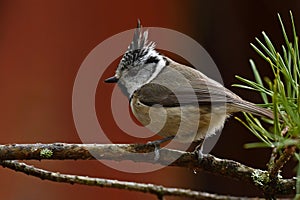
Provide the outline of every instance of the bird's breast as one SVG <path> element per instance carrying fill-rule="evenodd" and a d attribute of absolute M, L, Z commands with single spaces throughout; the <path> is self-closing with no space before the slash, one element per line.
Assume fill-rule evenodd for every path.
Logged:
<path fill-rule="evenodd" d="M 185 143 L 189 143 L 193 141 L 203 139 L 207 135 L 213 135 L 218 129 L 222 128 L 226 118 L 226 115 L 224 114 L 211 113 L 211 109 L 206 107 L 199 107 L 192 105 L 181 106 L 173 107 L 163 107 L 159 105 L 148 106 L 139 101 L 139 99 L 134 95 L 130 102 L 130 106 L 135 117 L 146 127 L 152 131 L 163 137 L 174 136 L 180 142 Z"/>

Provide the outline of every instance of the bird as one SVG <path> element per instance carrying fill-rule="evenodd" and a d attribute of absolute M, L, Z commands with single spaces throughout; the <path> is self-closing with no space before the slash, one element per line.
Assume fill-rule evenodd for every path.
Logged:
<path fill-rule="evenodd" d="M 228 117 L 237 112 L 245 112 L 273 119 L 273 112 L 269 109 L 263 108 L 243 99 L 228 89 L 218 82 L 210 78 L 193 67 L 181 64 L 162 54 L 156 49 L 156 45 L 153 41 L 148 41 L 148 29 L 144 32 L 138 19 L 137 27 L 134 31 L 133 38 L 126 51 L 120 61 L 113 76 L 105 80 L 106 83 L 117 83 L 124 95 L 128 97 L 130 108 L 133 114 L 142 125 L 157 133 L 162 138 L 161 142 L 173 139 L 181 143 L 197 143 L 202 144 L 205 137 L 209 137 L 213 135 L 218 131 L 222 129 Z"/>

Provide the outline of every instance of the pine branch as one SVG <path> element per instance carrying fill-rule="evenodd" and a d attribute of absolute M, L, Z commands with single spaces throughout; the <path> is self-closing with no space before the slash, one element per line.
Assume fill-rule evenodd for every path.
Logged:
<path fill-rule="evenodd" d="M 270 161 L 268 165 L 268 170 L 270 175 L 270 179 L 273 179 L 277 177 L 279 173 L 281 168 L 287 163 L 294 154 L 296 150 L 297 147 L 294 145 L 290 146 L 287 146 L 281 156 L 276 160 L 277 154 L 278 149 L 276 147 L 274 148 L 271 156 Z M 287 133 L 289 129 L 290 128 L 286 127 L 282 130 L 281 134 L 283 137 L 286 136 Z"/>
<path fill-rule="evenodd" d="M 284 165 L 287 161 L 291 159 L 291 158 L 294 154 L 296 151 L 297 147 L 294 145 L 292 146 L 290 146 L 286 147 L 283 153 L 276 162 L 274 167 L 272 171 L 271 172 L 271 173 L 275 173 L 279 171 Z"/>

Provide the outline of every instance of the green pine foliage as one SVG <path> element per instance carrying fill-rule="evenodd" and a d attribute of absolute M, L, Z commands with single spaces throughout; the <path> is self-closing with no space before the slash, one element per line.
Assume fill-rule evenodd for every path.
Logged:
<path fill-rule="evenodd" d="M 290 13 L 291 17 L 293 34 L 292 42 L 288 37 L 280 15 L 278 15 L 285 42 L 280 51 L 277 50 L 265 32 L 262 33 L 264 41 L 262 41 L 256 37 L 257 45 L 251 44 L 253 48 L 270 66 L 274 76 L 273 81 L 268 78 L 262 79 L 256 66 L 253 60 L 250 60 L 250 64 L 254 73 L 255 81 L 248 80 L 239 76 L 235 76 L 244 84 L 235 84 L 235 86 L 252 90 L 259 92 L 264 102 L 261 106 L 272 109 L 274 114 L 274 120 L 266 119 L 260 119 L 250 114 L 244 113 L 245 117 L 244 121 L 238 118 L 237 119 L 249 129 L 262 142 L 246 144 L 246 148 L 268 147 L 280 149 L 289 145 L 295 145 L 300 146 L 299 140 L 300 130 L 300 95 L 299 97 L 300 89 L 299 85 L 300 77 L 300 64 L 298 43 L 298 39 L 292 13 Z"/>

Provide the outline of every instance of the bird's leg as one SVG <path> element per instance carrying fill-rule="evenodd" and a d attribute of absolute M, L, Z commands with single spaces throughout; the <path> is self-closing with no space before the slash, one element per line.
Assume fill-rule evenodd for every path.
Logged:
<path fill-rule="evenodd" d="M 204 138 L 200 140 L 195 142 L 196 144 L 197 142 L 197 145 L 194 150 L 193 152 L 198 156 L 198 160 L 200 161 L 203 157 L 204 156 L 203 151 L 203 146 Z"/>
<path fill-rule="evenodd" d="M 171 140 L 176 136 L 169 136 L 158 140 L 147 142 L 147 145 L 153 145 L 155 148 L 154 152 L 155 154 L 154 160 L 156 161 L 158 160 L 160 156 L 159 154 L 160 146 L 161 144 Z"/>

